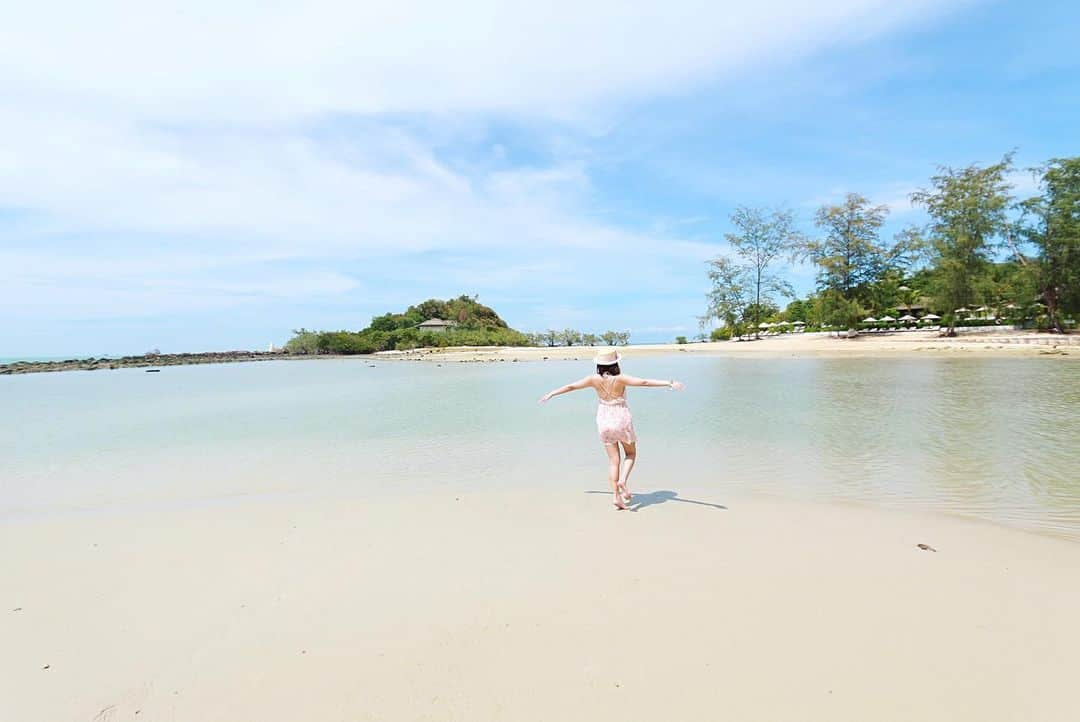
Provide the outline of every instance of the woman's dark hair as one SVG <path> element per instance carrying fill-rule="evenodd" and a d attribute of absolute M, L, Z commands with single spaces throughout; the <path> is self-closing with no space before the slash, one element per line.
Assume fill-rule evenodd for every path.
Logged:
<path fill-rule="evenodd" d="M 598 364 L 596 368 L 598 374 L 602 376 L 606 374 L 609 375 L 616 376 L 620 375 L 621 371 L 618 363 L 614 363 L 612 364 Z"/>

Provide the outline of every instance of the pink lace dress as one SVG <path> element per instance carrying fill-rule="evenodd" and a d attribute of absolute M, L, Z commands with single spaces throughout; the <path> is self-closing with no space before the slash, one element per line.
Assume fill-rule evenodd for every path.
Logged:
<path fill-rule="evenodd" d="M 600 439 L 605 446 L 619 442 L 628 443 L 637 443 L 637 438 L 631 414 L 624 394 L 614 395 L 614 381 L 616 377 L 606 376 L 601 379 L 601 385 L 597 388 L 598 398 L 596 421 Z"/>

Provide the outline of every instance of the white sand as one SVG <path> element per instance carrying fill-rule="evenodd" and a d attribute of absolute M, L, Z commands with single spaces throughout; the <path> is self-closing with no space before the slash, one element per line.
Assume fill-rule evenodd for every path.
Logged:
<path fill-rule="evenodd" d="M 789 357 L 803 358 L 916 357 L 947 356 L 1032 356 L 1080 359 L 1080 334 L 1057 335 L 994 329 L 988 332 L 966 334 L 953 338 L 944 338 L 934 331 L 919 331 L 861 335 L 850 339 L 828 334 L 785 334 L 742 342 L 717 342 L 682 344 L 642 344 L 618 349 L 627 356 L 661 355 L 674 353 L 697 354 L 730 357 L 768 358 Z M 446 362 L 572 360 L 589 360 L 598 349 L 611 350 L 607 347 L 456 347 L 440 349 L 421 349 L 405 352 L 381 352 L 375 355 L 379 358 Z"/>
<path fill-rule="evenodd" d="M 964 520 L 845 506 L 729 498 L 721 491 L 682 491 L 687 498 L 728 506 L 724 509 L 667 499 L 630 514 L 611 511 L 607 495 L 539 491 L 387 500 L 256 500 L 164 511 L 86 514 L 0 524 L 0 719 L 21 722 L 116 720 L 231 722 L 398 720 L 829 720 L 978 720 L 1066 720 L 1076 715 L 1075 680 L 1080 661 L 1080 544 Z"/>

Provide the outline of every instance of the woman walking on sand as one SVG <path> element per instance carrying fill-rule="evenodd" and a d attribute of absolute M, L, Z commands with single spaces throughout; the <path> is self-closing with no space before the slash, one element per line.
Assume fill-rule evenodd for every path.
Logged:
<path fill-rule="evenodd" d="M 598 352 L 595 357 L 596 373 L 554 390 L 541 397 L 540 402 L 544 403 L 555 396 L 586 388 L 594 388 L 598 396 L 598 406 L 596 419 L 599 435 L 609 459 L 609 479 L 614 495 L 614 506 L 620 510 L 625 510 L 632 497 L 628 485 L 629 476 L 635 463 L 637 438 L 625 394 L 627 386 L 662 387 L 680 391 L 684 384 L 673 380 L 644 379 L 622 374 L 619 365 L 622 356 L 616 351 Z"/>

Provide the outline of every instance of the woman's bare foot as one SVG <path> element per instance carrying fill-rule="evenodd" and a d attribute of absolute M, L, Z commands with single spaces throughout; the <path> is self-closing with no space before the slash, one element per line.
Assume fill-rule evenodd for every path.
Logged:
<path fill-rule="evenodd" d="M 625 504 L 619 492 L 616 492 L 614 496 L 614 505 L 617 510 L 628 510 L 629 507 Z"/>
<path fill-rule="evenodd" d="M 627 505 L 633 499 L 632 494 L 625 483 L 619 483 L 617 486 L 618 494 L 623 502 Z"/>

